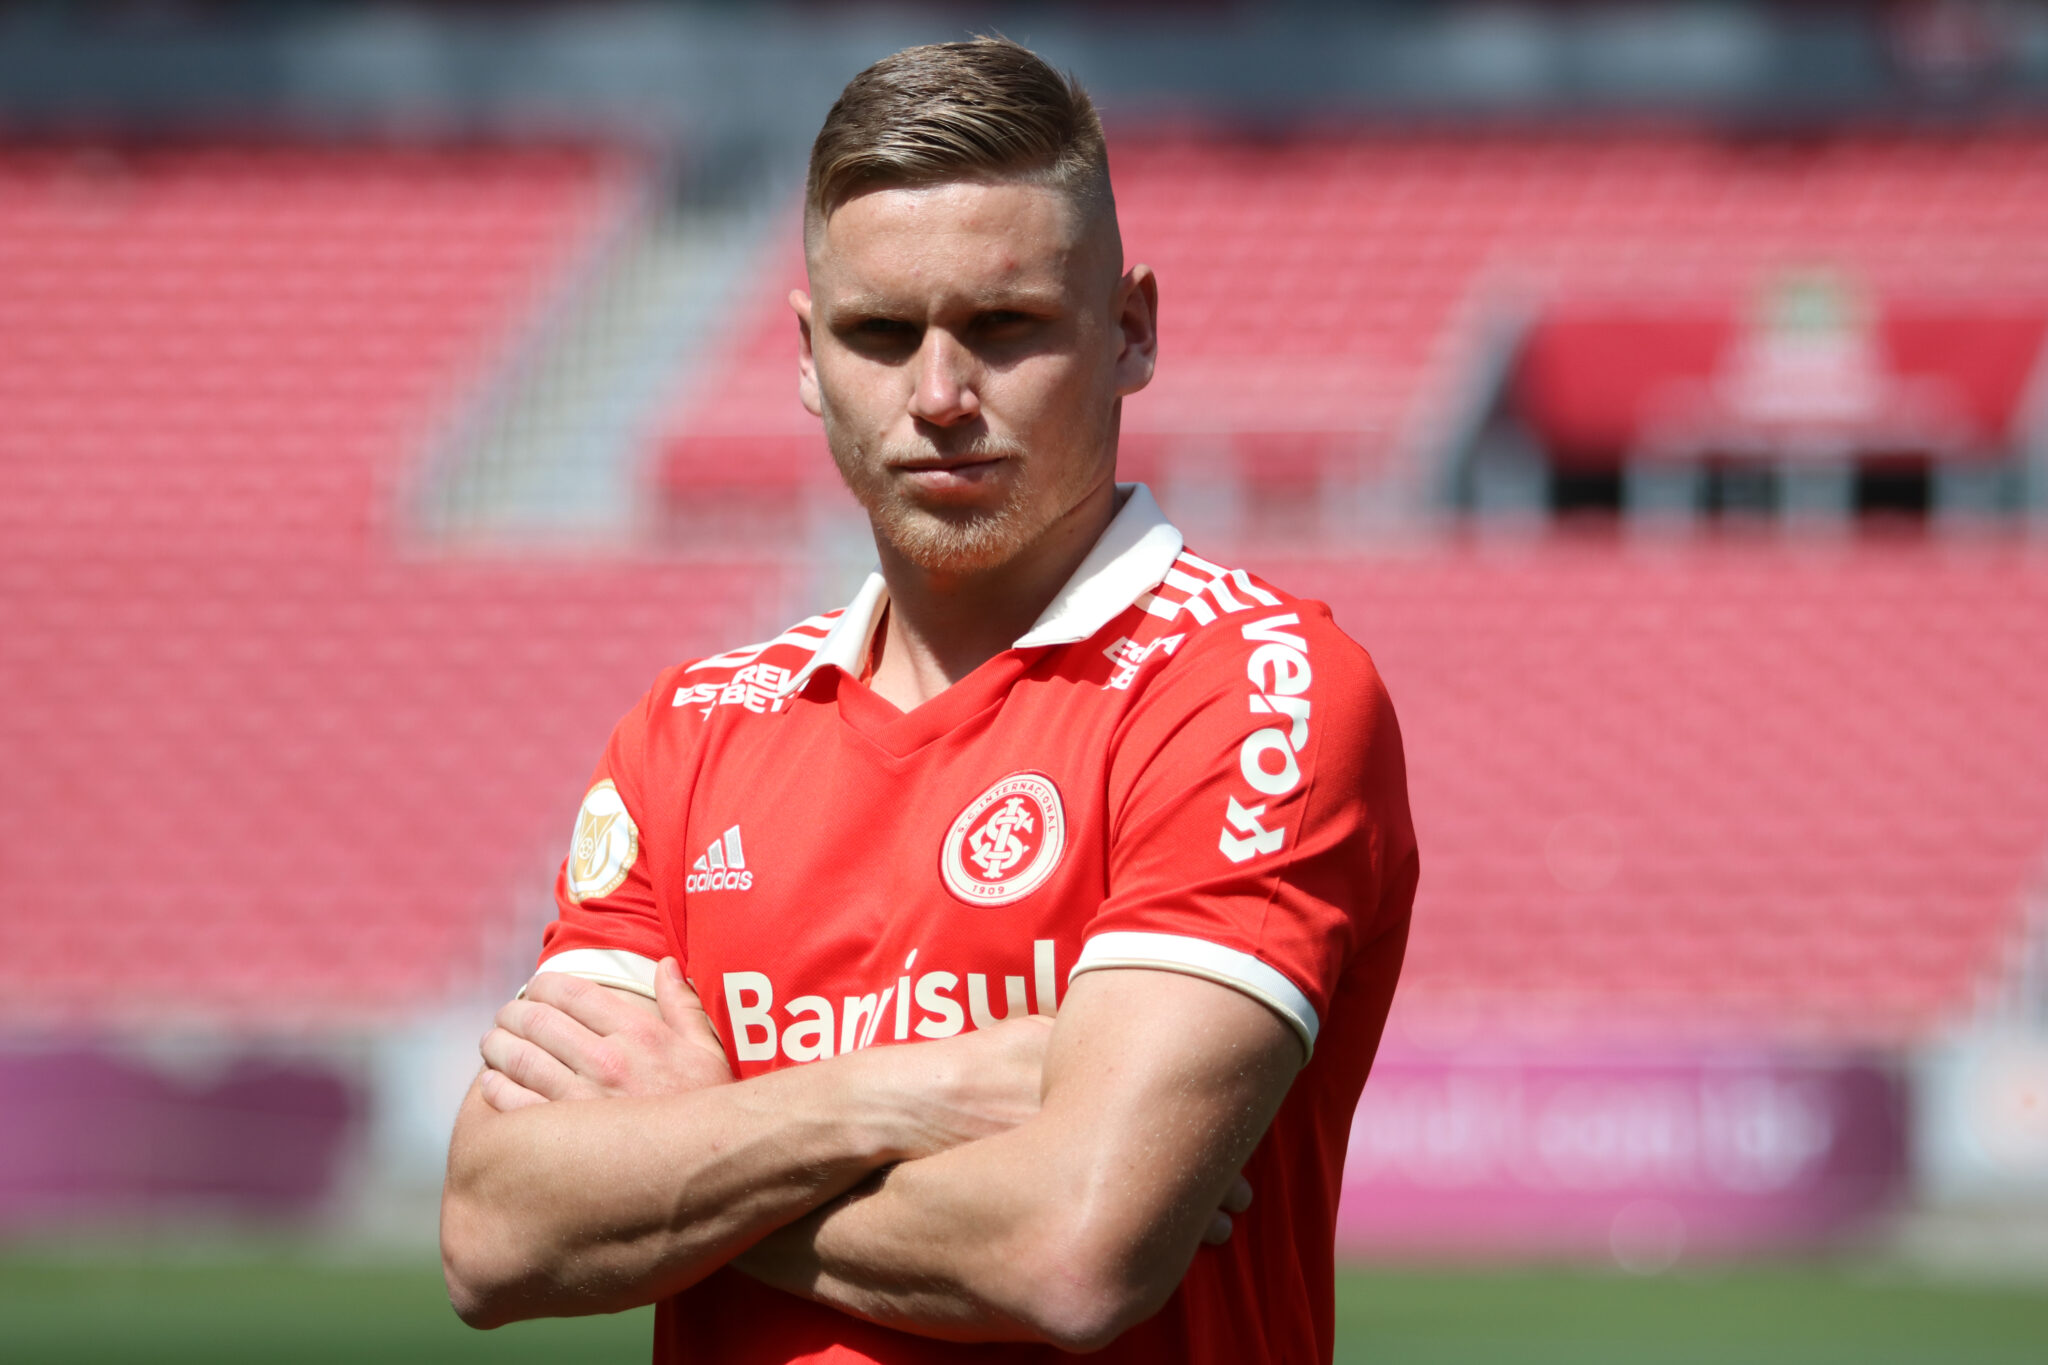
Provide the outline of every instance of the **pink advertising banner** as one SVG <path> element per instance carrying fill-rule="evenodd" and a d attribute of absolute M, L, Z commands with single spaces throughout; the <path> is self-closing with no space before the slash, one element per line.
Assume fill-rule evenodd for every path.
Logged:
<path fill-rule="evenodd" d="M 296 1217 L 320 1209 L 336 1188 L 348 1144 L 364 1118 L 364 1100 L 349 1076 L 327 1064 L 224 1053 L 168 1067 L 127 1052 L 80 1045 L 47 1050 L 0 1049 L 0 1231 L 88 1220 L 195 1210 L 266 1217 Z"/>
<path fill-rule="evenodd" d="M 1601 1255 L 1632 1269 L 1657 1270 L 1683 1257 L 1795 1248 L 1852 1233 L 1897 1204 L 1907 1180 L 1905 1092 L 1895 1067 L 1867 1059 L 1708 1051 L 1483 1047 L 1427 1052 L 1390 1044 L 1377 1063 L 1353 1122 L 1338 1227 L 1339 1250 L 1354 1255 L 1399 1254 Z"/>

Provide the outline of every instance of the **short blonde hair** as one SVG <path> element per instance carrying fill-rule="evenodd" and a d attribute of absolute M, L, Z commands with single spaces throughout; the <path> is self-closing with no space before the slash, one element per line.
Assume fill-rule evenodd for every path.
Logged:
<path fill-rule="evenodd" d="M 911 47 L 880 60 L 853 78 L 830 110 L 812 147 L 806 194 L 806 231 L 808 236 L 842 203 L 868 189 L 921 186 L 980 176 L 1034 175 L 1075 198 L 1086 210 L 1113 209 L 1104 136 L 1092 101 L 1072 75 L 1061 75 L 1031 51 L 1004 37 L 978 37 L 973 40 Z"/>

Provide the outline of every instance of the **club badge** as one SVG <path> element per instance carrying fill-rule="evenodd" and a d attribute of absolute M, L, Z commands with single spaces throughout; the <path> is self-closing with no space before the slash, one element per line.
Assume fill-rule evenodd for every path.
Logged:
<path fill-rule="evenodd" d="M 940 854 L 941 873 L 950 892 L 969 905 L 993 905 L 1017 900 L 1033 892 L 1051 876 L 1063 854 L 1066 829 L 1059 790 L 1047 776 L 1034 772 L 1020 772 L 999 780 L 963 809 L 947 831 Z"/>

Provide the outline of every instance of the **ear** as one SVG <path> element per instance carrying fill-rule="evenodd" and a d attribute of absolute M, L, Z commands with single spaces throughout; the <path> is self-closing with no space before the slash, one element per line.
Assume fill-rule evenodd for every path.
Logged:
<path fill-rule="evenodd" d="M 815 416 L 822 416 L 822 406 L 813 345 L 812 316 L 812 302 L 809 295 L 800 290 L 792 290 L 788 296 L 788 301 L 797 318 L 799 326 L 799 395 L 804 407 Z"/>
<path fill-rule="evenodd" d="M 1118 285 L 1116 321 L 1121 341 L 1115 369 L 1116 391 L 1119 397 L 1130 395 L 1146 387 L 1152 379 L 1156 365 L 1158 338 L 1158 289 L 1156 276 L 1149 266 L 1138 264 L 1125 273 Z"/>

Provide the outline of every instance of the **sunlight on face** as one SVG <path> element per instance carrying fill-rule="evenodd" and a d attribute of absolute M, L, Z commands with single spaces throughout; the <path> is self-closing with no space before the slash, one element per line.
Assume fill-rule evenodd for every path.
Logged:
<path fill-rule="evenodd" d="M 853 197 L 829 216 L 809 245 L 811 362 L 804 375 L 805 404 L 822 417 L 834 461 L 884 543 L 919 568 L 973 574 L 1012 559 L 1112 477 L 1118 408 L 1117 361 L 1121 338 L 1114 315 L 1121 264 L 1113 225 L 1090 219 L 1060 191 L 1019 179 L 878 190 Z"/>

